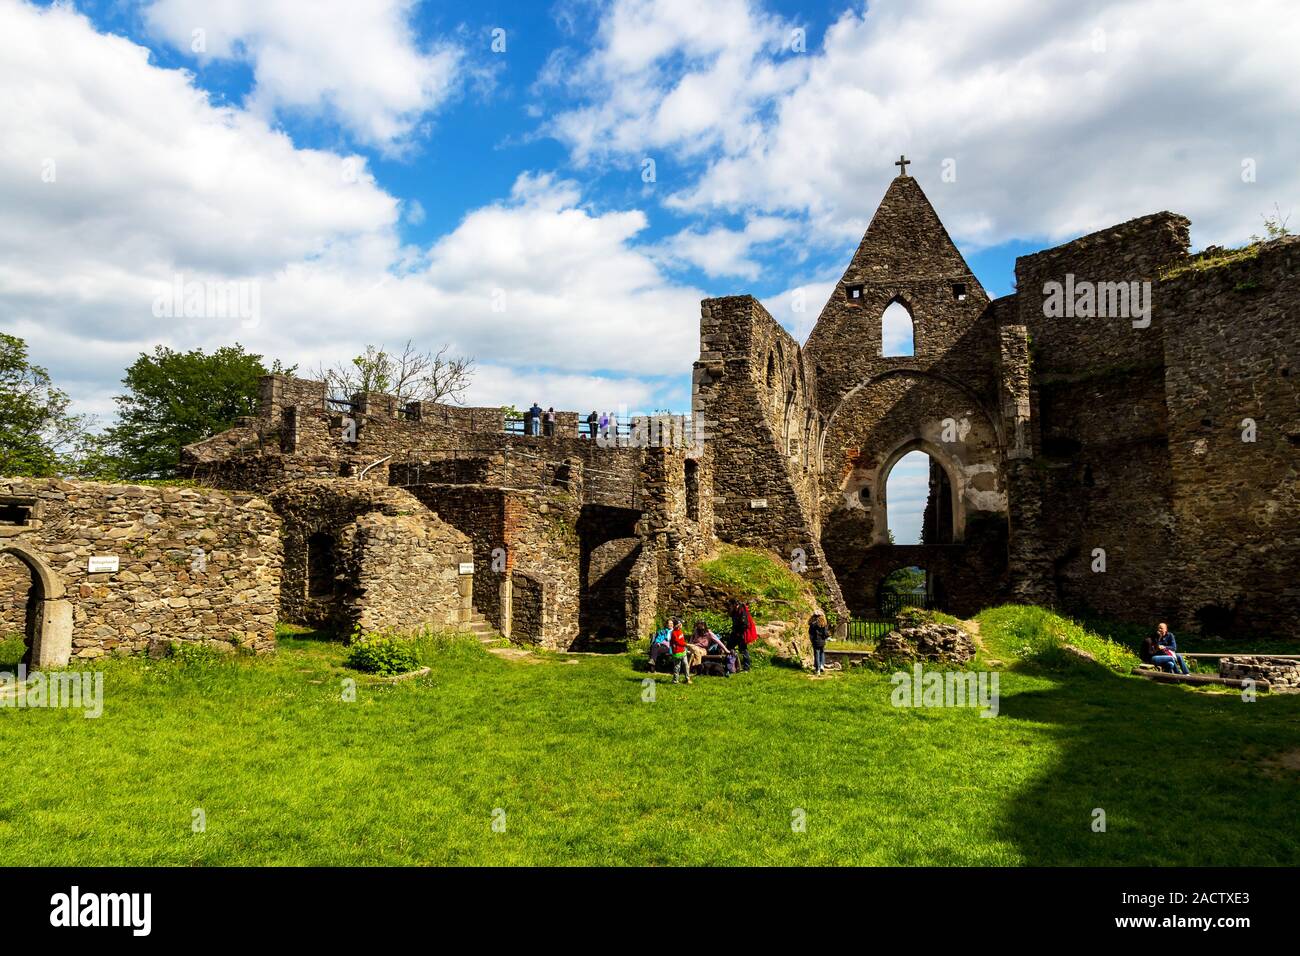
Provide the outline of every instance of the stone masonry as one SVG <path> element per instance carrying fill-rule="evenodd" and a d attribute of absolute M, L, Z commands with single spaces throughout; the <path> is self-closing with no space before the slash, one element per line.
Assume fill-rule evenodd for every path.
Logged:
<path fill-rule="evenodd" d="M 1148 215 L 1017 260 L 1017 293 L 991 302 L 950 239 L 916 179 L 895 177 L 851 261 L 801 348 L 751 296 L 710 299 L 701 304 L 701 353 L 695 365 L 695 408 L 708 416 L 715 459 L 713 498 L 720 538 L 808 552 L 816 576 L 835 583 L 854 614 L 873 615 L 880 582 L 897 567 L 921 566 L 941 607 L 964 616 L 1002 600 L 1024 600 L 1145 623 L 1166 619 L 1182 629 L 1232 635 L 1291 633 L 1300 614 L 1300 354 L 1300 238 L 1275 239 L 1228 258 L 1219 249 L 1188 255 L 1188 220 L 1169 212 Z M 886 484 L 894 463 L 913 450 L 930 455 L 932 481 L 922 545 L 889 542 Z M 882 356 L 882 315 L 891 303 L 900 303 L 913 319 L 914 355 Z M 1053 317 L 1046 304 L 1051 282 L 1079 290 L 1069 318 Z M 1150 320 L 1127 311 L 1127 293 L 1150 283 Z"/>

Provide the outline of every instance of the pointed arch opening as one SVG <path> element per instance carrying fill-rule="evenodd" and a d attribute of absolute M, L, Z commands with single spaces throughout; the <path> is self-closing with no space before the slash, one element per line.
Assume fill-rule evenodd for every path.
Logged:
<path fill-rule="evenodd" d="M 873 543 L 906 545 L 962 543 L 964 536 L 964 516 L 960 504 L 960 490 L 954 480 L 954 464 L 942 450 L 924 439 L 913 439 L 898 446 L 879 469 L 874 485 L 876 493 L 870 503 L 874 526 Z"/>
<path fill-rule="evenodd" d="M 915 353 L 915 329 L 913 316 L 911 310 L 901 298 L 894 298 L 886 307 L 881 317 L 881 357 L 912 357 Z"/>

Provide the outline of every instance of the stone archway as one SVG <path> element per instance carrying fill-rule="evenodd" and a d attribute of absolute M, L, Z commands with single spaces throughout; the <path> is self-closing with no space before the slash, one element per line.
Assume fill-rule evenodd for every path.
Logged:
<path fill-rule="evenodd" d="M 12 555 L 25 565 L 30 573 L 32 582 L 27 601 L 26 635 L 28 646 L 23 662 L 33 669 L 67 666 L 71 657 L 73 621 L 72 606 L 66 598 L 66 593 L 61 577 L 41 558 L 21 545 L 0 546 L 0 555 Z"/>
<path fill-rule="evenodd" d="M 873 477 L 872 485 L 876 491 L 872 498 L 873 544 L 888 544 L 888 516 L 887 485 L 890 472 L 897 463 L 908 454 L 915 451 L 923 452 L 945 472 L 950 495 L 951 521 L 951 544 L 961 544 L 964 540 L 966 519 L 961 471 L 948 453 L 939 446 L 919 436 L 914 436 L 899 443 L 885 458 Z"/>

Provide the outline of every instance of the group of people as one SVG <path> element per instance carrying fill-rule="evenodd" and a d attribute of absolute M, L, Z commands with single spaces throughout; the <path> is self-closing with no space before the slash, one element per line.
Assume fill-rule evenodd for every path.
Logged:
<path fill-rule="evenodd" d="M 1139 656 L 1144 663 L 1152 664 L 1171 673 L 1189 674 L 1190 670 L 1184 659 L 1177 651 L 1177 642 L 1174 634 L 1169 631 L 1166 623 L 1160 622 L 1154 633 L 1148 635 L 1143 641 L 1139 651 Z"/>
<path fill-rule="evenodd" d="M 598 436 L 608 438 L 612 428 L 617 435 L 617 415 L 606 412 L 597 413 L 594 409 L 586 418 L 589 436 L 593 440 L 597 440 Z"/>
<path fill-rule="evenodd" d="M 730 632 L 725 639 L 714 632 L 704 620 L 697 620 L 689 637 L 680 618 L 670 618 L 667 625 L 653 636 L 649 651 L 649 665 L 652 672 L 657 669 L 660 659 L 666 657 L 671 660 L 673 674 L 672 683 L 677 684 L 683 673 L 687 684 L 692 683 L 691 672 L 693 667 L 698 670 L 704 666 L 707 658 L 726 678 L 738 671 L 750 671 L 751 661 L 748 646 L 756 637 L 754 623 L 748 608 L 742 601 L 732 599 L 728 606 L 730 617 Z"/>
<path fill-rule="evenodd" d="M 528 436 L 543 436 L 550 437 L 556 434 L 557 413 L 552 406 L 544 410 L 535 402 L 524 414 L 525 431 Z M 594 441 L 600 436 L 608 438 L 612 430 L 617 431 L 617 415 L 605 412 L 599 413 L 594 410 L 585 418 L 589 437 Z"/>
<path fill-rule="evenodd" d="M 556 427 L 556 413 L 554 408 L 550 407 L 544 411 L 535 401 L 525 414 L 526 434 L 530 436 L 538 436 L 543 434 L 548 437 L 554 436 Z"/>

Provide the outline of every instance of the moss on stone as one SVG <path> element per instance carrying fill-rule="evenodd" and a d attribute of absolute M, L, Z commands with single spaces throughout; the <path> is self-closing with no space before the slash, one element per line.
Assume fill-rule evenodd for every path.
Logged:
<path fill-rule="evenodd" d="M 723 545 L 716 557 L 700 562 L 699 573 L 705 581 L 748 603 L 755 620 L 760 623 L 776 620 L 796 621 L 805 620 L 812 614 L 816 601 L 809 582 L 794 572 L 772 552 L 757 548 L 747 548 Z"/>

